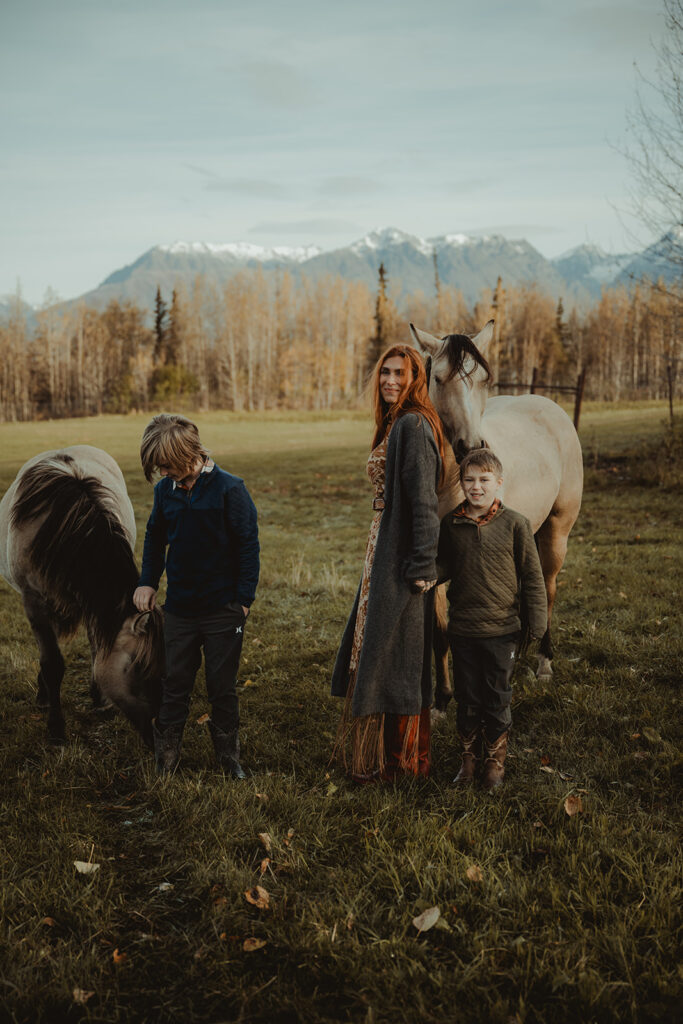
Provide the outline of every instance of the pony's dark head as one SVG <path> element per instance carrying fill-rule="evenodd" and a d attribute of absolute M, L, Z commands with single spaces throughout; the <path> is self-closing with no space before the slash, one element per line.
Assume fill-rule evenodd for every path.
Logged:
<path fill-rule="evenodd" d="M 151 723 L 160 706 L 162 680 L 165 668 L 162 613 L 157 609 L 149 612 L 138 613 L 131 605 L 131 612 L 124 620 L 112 646 L 98 649 L 94 665 L 94 678 L 102 693 L 120 708 L 140 733 L 148 746 L 152 747 L 152 734 Z"/>

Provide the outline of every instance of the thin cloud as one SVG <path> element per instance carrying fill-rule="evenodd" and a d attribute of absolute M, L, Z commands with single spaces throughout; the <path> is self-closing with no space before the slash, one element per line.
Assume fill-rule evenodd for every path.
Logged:
<path fill-rule="evenodd" d="M 383 190 L 382 184 L 374 179 L 357 176 L 332 176 L 323 180 L 318 187 L 319 194 L 326 198 L 343 198 L 377 194 Z"/>
<path fill-rule="evenodd" d="M 267 221 L 258 223 L 249 229 L 250 234 L 264 234 L 275 236 L 286 234 L 299 234 L 310 235 L 323 234 L 346 234 L 350 232 L 362 232 L 363 229 L 354 223 L 340 219 L 328 218 L 314 218 L 294 221 Z"/>
<path fill-rule="evenodd" d="M 293 66 L 282 61 L 273 60 L 252 61 L 242 65 L 240 72 L 244 83 L 254 97 L 272 106 L 283 108 L 299 107 L 309 105 L 312 101 L 313 93 L 304 76 Z"/>
<path fill-rule="evenodd" d="M 279 199 L 288 199 L 289 192 L 278 182 L 266 179 L 248 178 L 230 178 L 222 176 L 211 170 L 195 164 L 187 163 L 183 165 L 204 179 L 204 191 L 223 192 L 258 198 Z"/>

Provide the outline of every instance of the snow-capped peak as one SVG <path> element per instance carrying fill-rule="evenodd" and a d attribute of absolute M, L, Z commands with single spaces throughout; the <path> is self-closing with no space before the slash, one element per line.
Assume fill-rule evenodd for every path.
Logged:
<path fill-rule="evenodd" d="M 157 250 L 174 255 L 183 254 L 211 255 L 209 256 L 247 260 L 252 259 L 261 262 L 276 260 L 302 262 L 320 254 L 322 250 L 317 246 L 313 245 L 295 247 L 283 246 L 266 247 L 247 242 L 221 243 L 193 242 L 177 241 L 168 245 L 158 245 Z"/>

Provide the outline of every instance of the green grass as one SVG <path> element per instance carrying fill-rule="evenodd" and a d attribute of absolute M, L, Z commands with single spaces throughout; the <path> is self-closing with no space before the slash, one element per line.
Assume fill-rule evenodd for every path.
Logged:
<path fill-rule="evenodd" d="M 363 467 L 371 428 L 364 416 L 197 416 L 203 437 L 221 465 L 244 476 L 260 510 L 263 576 L 248 629 L 241 673 L 244 763 L 254 777 L 237 787 L 212 768 L 209 736 L 195 720 L 207 709 L 201 681 L 195 694 L 178 775 L 159 781 L 137 738 L 119 716 L 102 722 L 88 708 L 88 651 L 82 636 L 68 643 L 64 700 L 69 743 L 59 750 L 46 745 L 44 717 L 33 708 L 37 655 L 16 594 L 0 590 L 2 771 L 0 1019 L 18 1022 L 337 1022 L 580 1022 L 674 1020 L 681 979 L 677 966 L 681 869 L 675 776 L 680 764 L 677 689 L 682 673 L 680 565 L 681 511 L 673 486 L 680 471 L 677 441 L 655 475 L 642 469 L 656 464 L 665 434 L 665 407 L 586 407 L 581 423 L 588 470 L 583 510 L 570 542 L 556 608 L 555 680 L 539 685 L 526 663 L 518 669 L 508 775 L 502 794 L 458 793 L 449 785 L 458 765 L 453 708 L 434 734 L 432 778 L 391 787 L 355 789 L 328 761 L 340 705 L 328 696 L 330 668 L 358 579 L 370 512 Z M 0 483 L 6 487 L 23 460 L 47 447 L 86 441 L 110 450 L 124 468 L 141 529 L 151 506 L 151 490 L 138 471 L 137 447 L 146 416 L 3 426 Z M 442 910 L 438 927 L 418 935 L 412 917 L 433 904 Z M 243 895 L 258 883 L 268 891 L 271 909 L 257 909 Z M 567 795 L 581 795 L 584 811 L 569 818 L 563 804 Z M 92 876 L 77 875 L 72 862 L 91 859 L 101 866 Z M 245 953 L 244 939 L 264 939 L 263 948 Z M 484 880 L 472 883 L 465 872 L 478 864 Z M 83 1003 L 74 999 L 74 989 L 94 993 Z M 258 833 L 270 836 L 269 855 Z"/>

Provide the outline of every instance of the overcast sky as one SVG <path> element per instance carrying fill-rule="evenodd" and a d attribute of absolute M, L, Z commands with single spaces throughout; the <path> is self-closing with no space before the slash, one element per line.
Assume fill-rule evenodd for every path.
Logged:
<path fill-rule="evenodd" d="M 614 252 L 635 248 L 616 212 L 626 204 L 629 165 L 615 147 L 626 140 L 626 113 L 636 96 L 634 63 L 650 74 L 663 23 L 658 0 L 308 0 L 4 0 L 0 6 L 0 295 L 14 291 L 19 279 L 25 300 L 40 303 L 49 285 L 65 299 L 80 295 L 157 243 L 247 241 L 265 245 L 345 246 L 376 227 L 392 226 L 426 237 L 457 231 L 524 237 L 549 257 L 588 240 Z"/>

